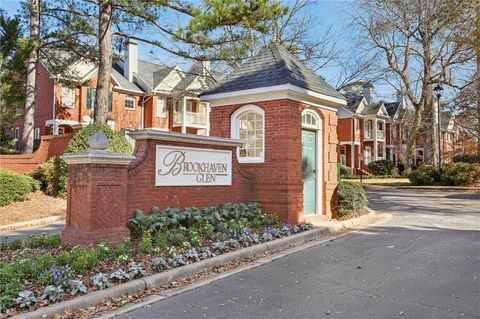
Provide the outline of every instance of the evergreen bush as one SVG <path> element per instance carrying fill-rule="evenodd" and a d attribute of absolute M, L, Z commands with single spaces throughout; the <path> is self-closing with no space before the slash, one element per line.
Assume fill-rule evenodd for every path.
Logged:
<path fill-rule="evenodd" d="M 362 215 L 368 212 L 368 201 L 365 192 L 363 188 L 360 184 L 353 182 L 343 181 L 338 184 L 337 191 L 337 205 L 332 216 L 337 219 L 345 219 Z"/>
<path fill-rule="evenodd" d="M 123 134 L 114 131 L 106 124 L 90 124 L 73 136 L 68 145 L 64 153 L 77 153 L 86 152 L 90 149 L 89 142 L 90 136 L 97 132 L 101 132 L 105 134 L 109 140 L 108 148 L 111 152 L 116 153 L 131 154 L 133 150 L 132 146 Z M 64 160 L 53 158 L 42 164 L 37 171 L 32 174 L 34 178 L 40 181 L 42 188 L 47 195 L 62 197 L 66 197 L 67 191 L 67 166 Z"/>
<path fill-rule="evenodd" d="M 373 161 L 368 164 L 368 168 L 372 171 L 374 175 L 392 175 L 392 173 L 394 169 L 394 163 L 389 160 L 382 159 L 382 160 Z"/>
<path fill-rule="evenodd" d="M 32 178 L 32 177 L 4 169 L 0 169 L 0 206 L 5 206 L 10 204 L 16 201 L 22 201 L 28 199 L 28 194 L 34 191 L 39 189 L 39 183 Z"/>

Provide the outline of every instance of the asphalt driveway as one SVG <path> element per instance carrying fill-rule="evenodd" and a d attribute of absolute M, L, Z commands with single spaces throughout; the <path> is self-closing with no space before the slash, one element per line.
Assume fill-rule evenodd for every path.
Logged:
<path fill-rule="evenodd" d="M 436 318 L 480 318 L 480 194 L 427 192 L 385 189 L 368 192 L 371 205 L 375 210 L 392 212 L 396 215 L 390 222 L 345 236 L 325 244 L 317 246 L 217 281 L 211 284 L 158 302 L 147 308 L 138 309 L 122 316 L 122 318 L 351 318 Z"/>

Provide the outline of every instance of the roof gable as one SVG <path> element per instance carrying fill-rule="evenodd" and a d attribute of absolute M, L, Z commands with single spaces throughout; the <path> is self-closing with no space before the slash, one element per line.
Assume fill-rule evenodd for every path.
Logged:
<path fill-rule="evenodd" d="M 221 80 L 220 82 L 203 92 L 202 95 L 208 95 L 238 91 L 287 84 L 291 84 L 315 92 L 344 100 L 346 98 L 327 84 L 327 83 L 281 45 L 274 43 L 264 48 L 255 56 Z"/>

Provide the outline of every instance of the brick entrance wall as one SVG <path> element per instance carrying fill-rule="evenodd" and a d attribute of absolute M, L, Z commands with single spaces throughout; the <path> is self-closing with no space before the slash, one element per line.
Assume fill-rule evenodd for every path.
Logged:
<path fill-rule="evenodd" d="M 235 153 L 236 147 L 228 146 L 220 146 L 197 143 L 190 143 L 170 141 L 169 142 L 150 139 L 136 139 L 136 144 L 135 159 L 130 165 L 128 173 L 128 190 L 127 213 L 128 218 L 132 217 L 135 209 L 139 208 L 148 213 L 152 206 L 160 206 L 160 208 L 173 207 L 184 208 L 193 206 L 200 208 L 211 206 L 218 206 L 225 203 L 238 203 L 242 202 L 253 201 L 251 184 L 252 180 L 242 174 Z M 174 146 L 181 146 L 195 148 L 226 150 L 232 151 L 232 186 L 155 186 L 155 167 L 156 147 L 158 144 Z"/>
<path fill-rule="evenodd" d="M 8 169 L 20 173 L 29 173 L 35 171 L 39 166 L 41 164 L 53 157 L 58 157 L 63 154 L 70 140 L 74 134 L 69 134 L 41 136 L 41 142 L 37 151 L 32 154 L 10 154 L 0 155 L 0 168 Z"/>

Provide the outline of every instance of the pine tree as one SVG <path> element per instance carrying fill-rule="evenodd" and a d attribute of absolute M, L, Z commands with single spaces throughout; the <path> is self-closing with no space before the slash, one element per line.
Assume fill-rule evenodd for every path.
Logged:
<path fill-rule="evenodd" d="M 0 11 L 0 43 L 3 43 L 0 47 L 0 149 L 6 151 L 12 146 L 12 137 L 11 133 L 13 125 L 19 114 L 17 110 L 23 107 L 25 100 L 26 67 L 25 62 L 28 56 L 29 49 L 26 41 L 22 36 L 21 21 L 18 16 L 12 17 L 8 17 L 4 11 Z"/>

